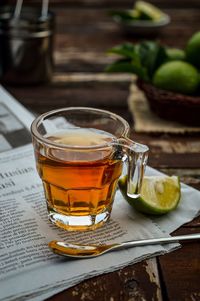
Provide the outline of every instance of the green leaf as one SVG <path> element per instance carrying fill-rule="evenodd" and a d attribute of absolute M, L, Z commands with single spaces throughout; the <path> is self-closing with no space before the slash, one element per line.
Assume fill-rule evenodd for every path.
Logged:
<path fill-rule="evenodd" d="M 135 46 L 133 44 L 129 43 L 124 43 L 124 44 L 116 46 L 108 50 L 108 53 L 117 54 L 124 57 L 129 58 L 133 58 L 138 55 L 137 54 L 135 50 Z"/>
<path fill-rule="evenodd" d="M 146 81 L 149 80 L 148 76 L 147 71 L 141 64 L 139 60 L 137 61 L 123 60 L 119 60 L 110 65 L 104 70 L 107 72 L 124 72 L 128 73 L 135 74 L 139 77 Z"/>
<path fill-rule="evenodd" d="M 168 57 L 165 48 L 158 43 L 153 41 L 145 41 L 141 43 L 134 45 L 130 43 L 126 43 L 121 45 L 116 46 L 109 50 L 109 53 L 120 55 L 123 58 L 118 60 L 106 68 L 106 72 L 124 72 L 133 73 L 137 75 L 142 79 L 146 81 L 151 81 L 152 78 L 155 72 L 160 65 L 167 61 Z"/>
<path fill-rule="evenodd" d="M 156 69 L 163 63 L 167 60 L 167 55 L 164 47 L 163 47 L 157 43 L 152 41 L 145 41 L 138 45 L 137 49 L 140 60 L 142 63 L 143 67 L 144 67 L 148 70 L 148 74 L 151 79 Z"/>
<path fill-rule="evenodd" d="M 126 72 L 131 73 L 133 72 L 133 68 L 131 62 L 128 60 L 119 60 L 115 62 L 106 67 L 105 71 L 108 72 Z"/>

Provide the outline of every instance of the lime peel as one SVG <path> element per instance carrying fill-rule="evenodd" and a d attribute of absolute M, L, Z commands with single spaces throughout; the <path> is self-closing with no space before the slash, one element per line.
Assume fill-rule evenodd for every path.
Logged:
<path fill-rule="evenodd" d="M 129 203 L 132 207 L 139 211 L 143 213 L 157 215 L 161 215 L 169 212 L 177 208 L 180 200 L 181 194 L 180 181 L 177 176 L 167 176 L 148 176 L 144 177 L 140 196 L 136 199 L 130 198 L 132 197 L 127 196 L 127 177 L 123 177 L 119 182 L 119 187 L 124 197 Z"/>
<path fill-rule="evenodd" d="M 200 50 L 200 31 L 199 31 L 195 33 L 191 36 L 191 37 L 187 43 L 186 48 L 186 54 L 187 60 L 197 68 L 200 68 L 200 58 L 199 54 Z"/>
<path fill-rule="evenodd" d="M 158 88 L 175 92 L 185 94 L 193 94 L 197 91 L 199 84 L 199 75 L 198 71 L 195 67 L 188 63 L 183 61 L 175 60 L 174 61 L 170 61 L 163 64 L 157 69 L 153 77 L 153 84 Z"/>

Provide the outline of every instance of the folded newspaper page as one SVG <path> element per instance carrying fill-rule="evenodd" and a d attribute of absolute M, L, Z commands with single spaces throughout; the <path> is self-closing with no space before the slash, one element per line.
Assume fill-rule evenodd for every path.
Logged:
<path fill-rule="evenodd" d="M 27 110 L 18 102 L 0 85 L 0 152 L 7 151 L 26 144 L 31 142 L 31 138 L 29 129 L 31 123 L 34 118 L 33 114 L 32 114 Z"/>
<path fill-rule="evenodd" d="M 93 243 L 110 243 L 138 239 L 167 236 L 171 232 L 184 223 L 190 220 L 198 214 L 200 209 L 200 192 L 182 184 L 182 197 L 180 206 L 177 210 L 164 217 L 150 219 L 134 211 L 123 198 L 119 191 L 117 192 L 110 221 L 105 226 L 94 231 L 77 233 L 65 231 L 54 226 L 48 221 L 45 201 L 41 181 L 36 171 L 29 129 L 34 116 L 30 113 L 2 88 L 0 88 L 0 108 L 2 108 L 0 119 L 3 125 L 0 135 L 3 142 L 0 157 L 0 276 L 0 300 L 32 300 L 37 301 L 42 300 L 76 284 L 85 279 L 104 273 L 113 271 L 125 266 L 156 255 L 163 254 L 177 248 L 178 244 L 146 246 L 106 254 L 98 258 L 79 260 L 72 260 L 53 254 L 48 247 L 48 241 L 56 239 L 70 242 Z M 147 174 L 160 174 L 156 171 L 147 167 Z"/>
<path fill-rule="evenodd" d="M 43 288 L 60 285 L 60 281 L 65 281 L 65 286 L 74 285 L 74 281 L 76 282 L 93 275 L 115 269 L 150 256 L 153 254 L 163 254 L 169 250 L 161 246 L 151 246 L 143 248 L 136 248 L 102 256 L 98 258 L 86 260 L 68 260 L 52 253 L 48 248 L 48 242 L 55 239 L 72 242 L 91 243 L 97 243 L 102 244 L 154 237 L 161 237 L 165 235 L 151 220 L 141 215 L 134 213 L 119 193 L 117 194 L 111 220 L 105 226 L 94 231 L 84 232 L 69 232 L 59 229 L 49 222 L 47 218 L 47 211 L 41 181 L 35 169 L 35 165 L 32 146 L 28 145 L 17 149 L 2 153 L 0 157 L 0 164 L 1 168 L 0 175 L 1 182 L 0 187 L 1 192 L 0 197 L 1 219 L 0 223 L 1 231 L 0 260 L 0 278 L 1 282 L 0 289 L 2 300 L 6 300 L 6 296 L 11 300 L 22 294 L 26 295 L 32 291 L 34 286 L 37 291 Z M 33 275 L 31 285 L 26 283 L 30 272 Z M 19 276 L 24 277 L 23 282 L 18 282 Z M 17 289 L 10 293 L 10 287 Z M 51 275 L 50 279 L 44 275 Z M 19 292 L 20 286 L 23 291 Z M 31 291 L 26 291 L 28 287 Z"/>

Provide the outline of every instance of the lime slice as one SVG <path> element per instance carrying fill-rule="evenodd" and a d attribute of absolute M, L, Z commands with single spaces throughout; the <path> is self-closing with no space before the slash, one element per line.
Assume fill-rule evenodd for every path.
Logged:
<path fill-rule="evenodd" d="M 198 71 L 195 67 L 188 63 L 183 61 L 177 61 L 172 61 L 165 63 L 158 68 L 155 73 L 153 77 L 153 84 L 157 87 L 161 89 L 167 90 L 184 94 L 192 94 L 196 92 L 199 84 L 199 75 Z"/>
<path fill-rule="evenodd" d="M 161 215 L 169 212 L 175 209 L 178 205 L 180 199 L 181 193 L 179 177 L 175 176 L 145 176 L 143 182 L 140 196 L 136 199 L 127 196 L 127 177 L 124 177 L 119 180 L 119 187 L 124 197 L 129 203 L 132 207 L 139 211 L 143 213 L 157 215 Z"/>
<path fill-rule="evenodd" d="M 160 9 L 149 3 L 144 1 L 137 1 L 135 4 L 134 9 L 136 9 L 141 15 L 141 19 L 146 19 L 154 21 L 156 21 L 160 20 L 163 16 L 164 14 Z"/>

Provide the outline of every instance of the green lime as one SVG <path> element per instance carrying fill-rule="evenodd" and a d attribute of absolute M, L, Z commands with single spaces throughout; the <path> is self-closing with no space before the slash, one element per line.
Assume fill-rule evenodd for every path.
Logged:
<path fill-rule="evenodd" d="M 178 176 L 167 176 L 148 176 L 144 177 L 143 183 L 142 185 L 140 197 L 135 199 L 127 196 L 127 177 L 121 178 L 119 182 L 119 187 L 124 197 L 132 207 L 139 211 L 143 213 L 157 215 L 161 215 L 169 212 L 173 210 L 178 206 L 180 199 L 181 193 L 180 182 Z"/>
<path fill-rule="evenodd" d="M 191 94 L 195 93 L 198 87 L 199 83 L 199 74 L 196 68 L 190 64 L 186 62 L 180 61 L 173 61 L 162 64 L 156 71 L 153 77 L 153 84 L 157 87 L 162 89 L 185 94 Z"/>
<path fill-rule="evenodd" d="M 196 32 L 189 40 L 186 46 L 186 56 L 188 61 L 192 64 L 198 68 L 200 68 L 200 32 Z"/>
<path fill-rule="evenodd" d="M 134 8 L 141 14 L 141 19 L 146 19 L 156 21 L 160 20 L 164 14 L 160 9 L 149 3 L 144 1 L 136 1 Z"/>
<path fill-rule="evenodd" d="M 175 60 L 185 60 L 186 56 L 185 51 L 181 49 L 175 48 L 167 48 L 166 51 L 168 58 L 170 61 Z"/>

